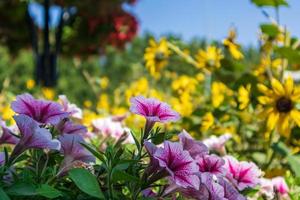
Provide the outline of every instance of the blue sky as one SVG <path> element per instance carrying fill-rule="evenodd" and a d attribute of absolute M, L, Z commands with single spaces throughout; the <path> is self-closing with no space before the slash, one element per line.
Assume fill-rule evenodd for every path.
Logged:
<path fill-rule="evenodd" d="M 204 37 L 208 39 L 223 39 L 227 34 L 228 28 L 233 25 L 237 28 L 239 36 L 237 40 L 244 44 L 257 44 L 257 37 L 258 27 L 260 23 L 268 21 L 257 7 L 250 3 L 250 0 L 139 0 L 135 7 L 129 9 L 137 15 L 141 26 L 140 33 L 147 31 L 149 31 L 157 36 L 160 36 L 169 33 L 174 33 L 180 35 L 186 40 L 188 40 L 194 37 Z M 280 12 L 281 22 L 286 25 L 293 35 L 300 37 L 300 0 L 288 0 L 290 7 L 281 9 Z M 274 10 L 266 9 L 269 14 L 274 15 Z"/>

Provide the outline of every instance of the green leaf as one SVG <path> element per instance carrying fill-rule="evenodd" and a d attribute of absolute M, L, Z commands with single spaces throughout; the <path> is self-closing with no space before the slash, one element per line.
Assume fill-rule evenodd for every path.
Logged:
<path fill-rule="evenodd" d="M 13 185 L 9 188 L 8 188 L 6 192 L 10 195 L 15 196 L 33 196 L 37 194 L 36 189 L 36 188 L 33 184 L 29 183 L 18 183 Z"/>
<path fill-rule="evenodd" d="M 10 200 L 9 196 L 8 196 L 2 188 L 0 188 L 0 199 L 3 200 Z"/>
<path fill-rule="evenodd" d="M 99 184 L 95 176 L 85 169 L 80 168 L 76 168 L 69 171 L 69 175 L 72 180 L 80 190 L 91 196 L 101 199 L 104 199 L 104 197 L 99 185 Z"/>
<path fill-rule="evenodd" d="M 280 33 L 279 29 L 276 25 L 272 24 L 261 24 L 260 27 L 262 31 L 262 32 L 271 37 L 275 37 L 276 36 Z"/>
<path fill-rule="evenodd" d="M 124 171 L 118 170 L 113 170 L 113 175 L 112 173 L 113 181 L 131 181 L 138 182 L 139 180 L 140 179 L 136 177 L 129 174 Z"/>
<path fill-rule="evenodd" d="M 139 149 L 140 149 L 141 146 L 138 140 L 138 139 L 135 134 L 131 131 L 130 132 L 134 140 L 138 150 Z"/>
<path fill-rule="evenodd" d="M 288 6 L 288 2 L 287 4 L 286 0 L 251 0 L 252 2 L 253 3 L 260 7 L 267 6 L 275 7 L 284 6 Z"/>
<path fill-rule="evenodd" d="M 300 156 L 298 155 L 299 156 L 293 155 L 289 155 L 287 158 L 288 163 L 290 166 L 293 172 L 295 173 L 296 177 L 300 177 L 300 167 L 299 169 L 300 163 Z"/>
<path fill-rule="evenodd" d="M 105 159 L 102 153 L 103 152 L 100 152 L 94 148 L 94 147 L 89 144 L 83 143 L 80 144 L 83 146 L 97 158 L 103 162 L 105 162 Z"/>
<path fill-rule="evenodd" d="M 165 139 L 165 132 L 159 132 L 156 134 L 151 138 L 153 143 L 157 145 L 163 143 L 163 142 Z"/>
<path fill-rule="evenodd" d="M 276 152 L 283 156 L 287 156 L 291 154 L 290 150 L 283 142 L 280 142 L 272 144 L 272 149 Z"/>
<path fill-rule="evenodd" d="M 37 189 L 37 193 L 42 196 L 50 199 L 56 198 L 60 196 L 62 196 L 61 192 L 53 187 L 46 184 L 42 184 L 44 185 L 41 185 L 41 187 Z"/>
<path fill-rule="evenodd" d="M 280 47 L 276 49 L 275 48 L 275 52 L 281 56 L 287 59 L 291 62 L 295 63 L 299 63 L 300 61 L 300 52 L 296 50 L 291 48 L 292 47 Z"/>

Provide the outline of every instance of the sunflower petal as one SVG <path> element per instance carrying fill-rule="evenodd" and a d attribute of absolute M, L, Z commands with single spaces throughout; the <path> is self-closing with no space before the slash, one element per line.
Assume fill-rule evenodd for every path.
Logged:
<path fill-rule="evenodd" d="M 268 130 L 272 130 L 274 129 L 276 124 L 278 121 L 279 117 L 279 113 L 275 111 L 274 111 L 270 113 L 267 120 L 267 128 Z"/>
<path fill-rule="evenodd" d="M 257 84 L 257 87 L 260 92 L 266 95 L 269 95 L 270 93 L 270 89 L 264 85 L 262 84 Z"/>
<path fill-rule="evenodd" d="M 291 111 L 290 114 L 293 120 L 296 122 L 297 126 L 300 126 L 300 112 L 299 111 L 294 109 L 294 110 Z"/>
<path fill-rule="evenodd" d="M 277 94 L 279 96 L 285 95 L 285 91 L 283 86 L 277 79 L 273 78 L 271 82 L 272 87 L 276 95 Z"/>
<path fill-rule="evenodd" d="M 287 114 L 280 116 L 279 122 L 277 128 L 278 126 L 278 131 L 280 134 L 281 135 L 288 138 L 290 135 L 291 129 L 290 131 L 289 124 L 289 120 L 290 118 L 288 114 Z"/>
<path fill-rule="evenodd" d="M 291 95 L 293 91 L 294 85 L 294 81 L 292 77 L 290 76 L 288 76 L 285 82 L 284 87 L 287 95 Z"/>
<path fill-rule="evenodd" d="M 258 99 L 259 103 L 263 105 L 271 104 L 273 101 L 274 100 L 266 96 L 259 96 Z"/>

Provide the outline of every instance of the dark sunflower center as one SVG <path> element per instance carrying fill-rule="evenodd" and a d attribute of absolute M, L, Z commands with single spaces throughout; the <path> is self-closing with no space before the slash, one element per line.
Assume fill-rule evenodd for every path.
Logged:
<path fill-rule="evenodd" d="M 293 104 L 291 100 L 288 98 L 286 97 L 282 97 L 278 99 L 276 103 L 276 107 L 279 112 L 286 112 L 284 113 L 291 111 L 293 108 Z"/>
<path fill-rule="evenodd" d="M 155 60 L 158 62 L 160 62 L 164 60 L 165 58 L 164 53 L 162 52 L 157 52 L 155 55 Z"/>

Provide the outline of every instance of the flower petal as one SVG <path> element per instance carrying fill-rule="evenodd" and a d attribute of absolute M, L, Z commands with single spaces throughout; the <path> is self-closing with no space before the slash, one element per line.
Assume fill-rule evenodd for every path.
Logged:
<path fill-rule="evenodd" d="M 273 78 L 271 82 L 272 87 L 276 95 L 277 94 L 279 96 L 281 96 L 285 94 L 285 91 L 283 86 L 277 79 Z"/>

